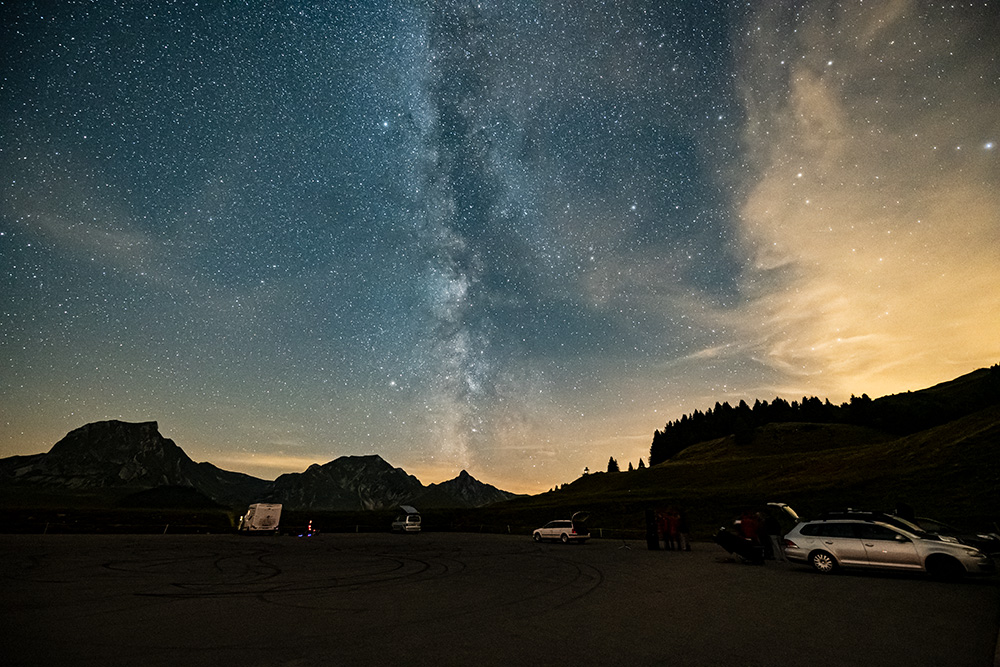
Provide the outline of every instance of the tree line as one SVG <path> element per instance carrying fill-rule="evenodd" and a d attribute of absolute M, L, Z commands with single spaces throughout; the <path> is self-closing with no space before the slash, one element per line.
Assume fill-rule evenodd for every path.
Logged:
<path fill-rule="evenodd" d="M 779 397 L 771 402 L 756 400 L 752 407 L 742 400 L 734 407 L 729 404 L 716 402 L 714 407 L 704 411 L 697 410 L 665 425 L 664 429 L 655 431 L 650 449 L 649 466 L 666 461 L 693 444 L 734 435 L 737 444 L 745 445 L 751 442 L 756 428 L 773 423 L 803 422 L 853 425 L 874 428 L 902 436 L 945 423 L 1000 401 L 1000 365 L 994 365 L 971 386 L 956 383 L 952 391 L 927 390 L 884 397 L 873 401 L 865 394 L 859 397 L 851 395 L 850 401 L 838 405 L 813 397 L 805 397 L 800 401 L 788 401 Z"/>
<path fill-rule="evenodd" d="M 620 466 L 616 459 L 612 455 L 609 459 L 607 468 L 607 472 L 611 473 L 614 472 L 620 472 Z M 637 468 L 640 469 L 646 468 L 644 462 L 640 457 Z M 630 461 L 628 464 L 628 472 L 631 472 L 635 469 Z M 585 468 L 584 474 L 588 474 L 590 470 Z"/>

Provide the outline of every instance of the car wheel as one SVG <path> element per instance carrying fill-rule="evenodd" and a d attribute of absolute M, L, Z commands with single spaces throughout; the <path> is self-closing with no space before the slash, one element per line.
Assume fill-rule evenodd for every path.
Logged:
<path fill-rule="evenodd" d="M 564 534 L 561 535 L 561 542 L 565 544 L 569 542 L 569 540 L 568 535 L 564 533 Z"/>
<path fill-rule="evenodd" d="M 949 556 L 941 555 L 933 555 L 926 560 L 926 571 L 933 577 L 937 579 L 951 581 L 960 579 L 965 575 L 965 570 L 961 563 L 956 559 Z"/>
<path fill-rule="evenodd" d="M 823 551 L 816 551 L 810 555 L 810 563 L 815 570 L 826 575 L 832 573 L 837 570 L 837 565 L 836 561 L 831 554 Z"/>
<path fill-rule="evenodd" d="M 541 542 L 542 540 L 540 533 L 536 532 L 534 533 L 533 534 L 532 539 L 536 542 Z"/>

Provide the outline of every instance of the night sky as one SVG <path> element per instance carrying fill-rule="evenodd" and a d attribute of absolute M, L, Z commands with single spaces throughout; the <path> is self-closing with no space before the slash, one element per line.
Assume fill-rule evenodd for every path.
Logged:
<path fill-rule="evenodd" d="M 344 455 L 377 454 L 428 484 L 468 472 L 507 491 L 538 493 L 617 459 L 623 469 L 648 455 L 654 429 L 714 402 L 816 396 L 834 401 L 920 389 L 1000 360 L 1000 2 L 472 2 L 111 2 L 0 2 L 0 456 L 44 452 L 70 430 L 97 420 L 152 421 L 196 460 L 269 479 Z"/>

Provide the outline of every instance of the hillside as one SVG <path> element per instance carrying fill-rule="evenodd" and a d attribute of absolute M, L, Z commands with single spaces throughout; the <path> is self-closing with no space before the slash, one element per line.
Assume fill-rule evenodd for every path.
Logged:
<path fill-rule="evenodd" d="M 750 445 L 737 445 L 734 435 L 690 447 L 674 460 L 633 472 L 589 474 L 557 490 L 527 499 L 511 501 L 493 509 L 505 511 L 509 519 L 520 512 L 533 516 L 533 521 L 578 509 L 591 510 L 593 523 L 624 530 L 641 528 L 644 509 L 676 505 L 689 510 L 696 534 L 705 537 L 748 507 L 759 507 L 768 502 L 787 502 L 803 517 L 840 506 L 892 510 L 899 502 L 907 502 L 921 515 L 930 515 L 956 523 L 989 526 L 1000 518 L 1000 406 L 994 405 L 946 424 L 896 439 L 874 429 L 842 425 L 820 424 L 771 424 L 761 428 Z"/>
<path fill-rule="evenodd" d="M 873 428 L 839 424 L 821 424 L 793 422 L 766 425 L 757 429 L 749 442 L 739 442 L 735 436 L 729 436 L 699 443 L 686 448 L 674 457 L 671 461 L 702 461 L 746 457 L 757 457 L 786 453 L 790 450 L 802 453 L 813 451 L 822 452 L 854 446 L 865 446 L 887 441 L 893 439 L 891 435 Z"/>
<path fill-rule="evenodd" d="M 734 407 L 728 403 L 718 403 L 704 411 L 699 410 L 667 423 L 663 429 L 654 431 L 650 448 L 649 464 L 654 465 L 676 458 L 688 448 L 732 435 L 736 437 L 738 444 L 747 444 L 767 425 L 784 423 L 837 424 L 870 428 L 892 437 L 900 437 L 945 424 L 1000 402 L 1000 366 L 993 366 L 923 390 L 886 396 L 873 400 L 866 395 L 854 396 L 839 406 L 812 396 L 790 401 L 777 396 L 772 402 L 755 400 L 752 407 L 742 400 Z"/>

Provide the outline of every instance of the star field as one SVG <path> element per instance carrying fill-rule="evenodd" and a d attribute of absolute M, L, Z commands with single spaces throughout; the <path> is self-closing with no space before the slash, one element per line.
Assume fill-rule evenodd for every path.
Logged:
<path fill-rule="evenodd" d="M 998 361 L 1000 320 L 1000 70 L 996 3 L 610 3 L 446 2 L 21 2 L 0 4 L 0 268 L 0 456 L 43 452 L 71 429 L 101 419 L 152 420 L 194 458 L 269 479 L 344 455 L 376 453 L 429 484 L 462 471 L 507 490 L 537 493 L 608 460 L 638 461 L 663 423 L 718 402 L 815 395 L 835 401 L 921 388 Z"/>

